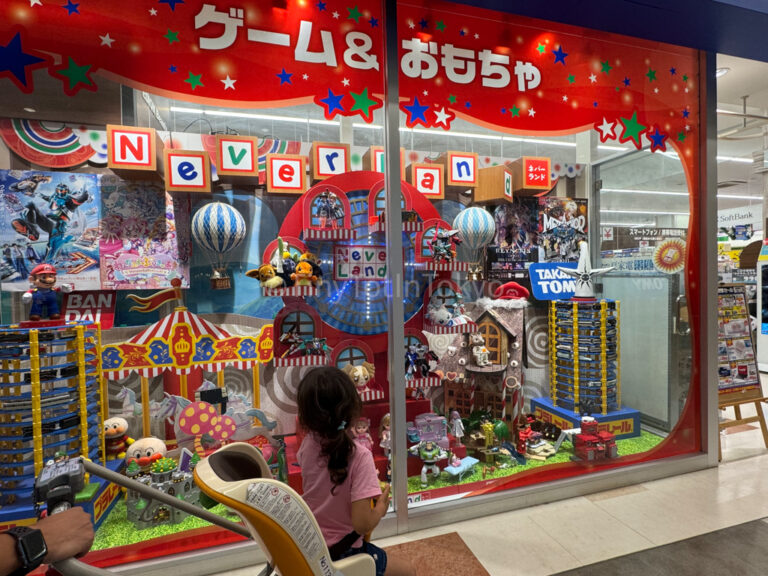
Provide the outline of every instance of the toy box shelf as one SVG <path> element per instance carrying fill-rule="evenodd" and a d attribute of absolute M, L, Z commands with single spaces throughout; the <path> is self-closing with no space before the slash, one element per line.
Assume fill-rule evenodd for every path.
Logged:
<path fill-rule="evenodd" d="M 354 230 L 345 228 L 331 229 L 319 229 L 309 228 L 303 230 L 303 240 L 308 241 L 312 240 L 319 241 L 343 241 L 356 239 L 356 233 Z"/>
<path fill-rule="evenodd" d="M 438 376 L 431 376 L 423 378 L 416 378 L 406 379 L 406 389 L 420 389 L 436 387 L 440 386 L 442 382 L 441 378 Z"/>
<path fill-rule="evenodd" d="M 402 231 L 408 233 L 413 233 L 422 231 L 423 227 L 422 222 L 402 222 Z M 370 225 L 369 229 L 369 233 L 384 233 L 386 230 L 386 222 L 377 222 Z"/>
<path fill-rule="evenodd" d="M 281 297 L 288 296 L 300 297 L 307 296 L 317 296 L 317 287 L 313 286 L 293 286 L 286 288 L 263 288 L 263 296 L 270 296 Z"/>
<path fill-rule="evenodd" d="M 274 361 L 275 367 L 293 367 L 316 366 L 324 366 L 328 364 L 328 358 L 324 355 L 308 355 L 304 356 L 283 358 L 275 356 Z"/>
<path fill-rule="evenodd" d="M 477 332 L 478 328 L 476 322 L 468 321 L 465 323 L 452 326 L 448 326 L 434 325 L 425 323 L 423 330 L 431 334 L 441 335 L 444 334 L 455 334 L 472 333 Z"/>

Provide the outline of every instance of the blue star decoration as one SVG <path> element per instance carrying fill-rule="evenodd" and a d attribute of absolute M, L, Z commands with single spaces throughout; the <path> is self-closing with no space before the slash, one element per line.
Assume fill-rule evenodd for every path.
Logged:
<path fill-rule="evenodd" d="M 176 12 L 175 11 L 176 4 L 184 4 L 186 0 L 158 0 L 158 3 L 164 4 L 162 3 L 168 4 L 172 11 Z"/>
<path fill-rule="evenodd" d="M 682 116 L 687 119 L 688 118 L 690 113 L 687 109 L 682 112 Z"/>
<path fill-rule="evenodd" d="M 459 33 L 461 37 L 462 36 L 465 36 L 466 32 L 464 29 L 461 29 Z"/>
<path fill-rule="evenodd" d="M 623 81 L 623 83 L 625 87 L 629 87 L 630 85 L 630 79 L 627 77 L 625 77 Z"/>
<path fill-rule="evenodd" d="M 292 84 L 291 79 L 292 73 L 287 73 L 284 68 L 282 68 L 282 72 L 278 74 L 276 74 L 280 79 L 280 85 L 282 85 L 286 83 L 288 84 Z"/>
<path fill-rule="evenodd" d="M 506 112 L 506 108 L 501 108 L 501 114 L 505 114 Z"/>
<path fill-rule="evenodd" d="M 378 27 L 378 19 L 372 17 L 369 21 L 369 23 L 371 26 L 372 27 Z"/>
<path fill-rule="evenodd" d="M 469 108 L 471 107 L 471 103 L 469 101 L 465 102 L 465 108 Z"/>
<path fill-rule="evenodd" d="M 676 75 L 676 68 L 672 67 L 670 70 L 670 74 L 672 75 Z"/>
<path fill-rule="evenodd" d="M 552 51 L 552 54 L 554 54 L 555 58 L 554 62 L 555 64 L 559 62 L 566 65 L 565 58 L 569 55 L 563 51 L 562 45 L 560 45 L 557 50 Z"/>
<path fill-rule="evenodd" d="M 429 107 L 425 105 L 421 105 L 418 100 L 418 97 L 414 97 L 414 101 L 412 105 L 401 104 L 400 106 L 403 111 L 407 113 L 409 117 L 406 121 L 407 127 L 413 127 L 418 123 L 420 123 L 426 127 L 429 127 L 425 114 Z"/>
<path fill-rule="evenodd" d="M 654 126 L 654 132 L 649 132 L 645 135 L 650 139 L 651 143 L 651 148 L 650 148 L 652 152 L 659 150 L 660 151 L 666 151 L 667 148 L 665 142 L 669 135 L 659 132 L 658 126 Z"/>
<path fill-rule="evenodd" d="M 0 77 L 10 77 L 19 88 L 24 92 L 29 93 L 33 91 L 32 79 L 28 67 L 32 69 L 46 65 L 46 60 L 23 51 L 21 44 L 21 33 L 17 32 L 15 36 L 4 46 L 0 46 Z"/>
<path fill-rule="evenodd" d="M 596 101 L 593 102 L 593 107 L 598 107 L 598 102 Z"/>
<path fill-rule="evenodd" d="M 175 65 L 171 65 L 169 68 L 169 71 L 172 73 L 176 73 L 177 71 L 177 67 Z"/>
<path fill-rule="evenodd" d="M 422 18 L 419 23 L 420 26 L 422 30 L 426 29 L 428 25 L 428 21 L 426 19 Z"/>
<path fill-rule="evenodd" d="M 316 5 L 319 11 L 324 11 L 326 8 L 326 3 L 321 1 L 319 1 Z"/>
<path fill-rule="evenodd" d="M 337 111 L 343 114 L 345 110 L 341 104 L 344 94 L 334 94 L 331 89 L 328 89 L 328 96 L 318 101 L 326 108 L 325 115 L 327 119 L 331 119 L 336 115 Z"/>
<path fill-rule="evenodd" d="M 78 10 L 79 5 L 78 3 L 74 3 L 70 0 L 67 3 L 61 7 L 64 8 L 68 11 L 68 15 L 77 14 L 79 14 L 79 8 Z"/>

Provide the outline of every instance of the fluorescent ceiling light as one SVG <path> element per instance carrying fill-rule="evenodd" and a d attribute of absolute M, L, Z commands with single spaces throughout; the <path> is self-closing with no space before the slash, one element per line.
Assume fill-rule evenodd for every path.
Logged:
<path fill-rule="evenodd" d="M 602 188 L 600 192 L 607 192 L 628 194 L 651 195 L 683 196 L 689 196 L 688 192 L 671 192 L 667 191 L 645 190 L 626 189 L 606 188 Z"/>
<path fill-rule="evenodd" d="M 691 215 L 687 212 L 656 211 L 636 210 L 623 210 L 605 209 L 601 209 L 600 212 L 603 213 L 626 214 L 641 215 L 664 215 L 687 216 Z"/>
<path fill-rule="evenodd" d="M 718 194 L 717 197 L 719 199 L 745 199 L 749 200 L 762 201 L 762 196 L 758 195 L 754 195 L 750 196 L 746 195 L 738 195 Z"/>
<path fill-rule="evenodd" d="M 719 78 L 730 72 L 730 68 L 726 67 L 716 68 L 716 75 L 715 73 L 716 78 Z"/>
<path fill-rule="evenodd" d="M 717 161 L 726 162 L 743 163 L 752 164 L 754 159 L 750 158 L 736 157 L 725 156 L 716 156 Z"/>
<path fill-rule="evenodd" d="M 636 222 L 601 222 L 600 226 L 630 227 L 656 227 L 656 222 L 648 222 L 644 223 Z"/>
<path fill-rule="evenodd" d="M 262 120 L 269 121 L 278 121 L 300 123 L 305 123 L 317 125 L 337 126 L 341 125 L 339 121 L 333 121 L 290 116 L 272 115 L 251 113 L 214 110 L 206 110 L 171 106 L 170 111 L 177 112 L 195 114 L 213 117 L 225 117 Z"/>

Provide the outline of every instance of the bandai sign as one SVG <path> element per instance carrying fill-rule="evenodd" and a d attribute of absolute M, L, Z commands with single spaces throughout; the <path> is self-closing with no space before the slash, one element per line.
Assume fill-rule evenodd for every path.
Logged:
<path fill-rule="evenodd" d="M 102 330 L 112 329 L 114 318 L 114 313 L 116 298 L 116 291 L 79 291 L 65 294 L 63 305 L 65 321 L 79 321 L 93 323 L 100 323 Z"/>

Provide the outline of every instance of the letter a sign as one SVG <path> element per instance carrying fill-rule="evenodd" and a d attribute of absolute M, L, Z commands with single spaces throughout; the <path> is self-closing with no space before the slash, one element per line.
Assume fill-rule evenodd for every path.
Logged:
<path fill-rule="evenodd" d="M 424 163 L 413 163 L 408 166 L 407 171 L 411 184 L 413 184 L 421 194 L 430 199 L 440 199 L 444 198 L 444 168 L 442 164 Z"/>

